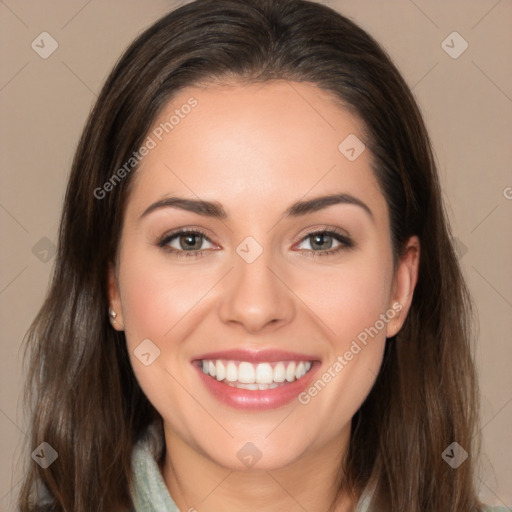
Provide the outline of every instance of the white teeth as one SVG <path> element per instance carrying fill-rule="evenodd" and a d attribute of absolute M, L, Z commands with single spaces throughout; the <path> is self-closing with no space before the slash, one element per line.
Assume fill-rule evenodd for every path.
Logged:
<path fill-rule="evenodd" d="M 233 361 L 213 360 L 202 360 L 201 365 L 203 372 L 219 381 L 223 381 L 227 384 L 244 389 L 257 390 L 261 390 L 272 389 L 285 382 L 292 382 L 301 378 L 312 368 L 312 362 L 308 361 L 271 363 L 267 362 L 256 364 L 245 361 L 237 362 Z"/>
<path fill-rule="evenodd" d="M 239 389 L 258 390 L 258 384 L 251 383 L 253 384 L 235 383 L 237 384 L 229 382 L 227 384 L 231 386 L 232 387 L 241 388 Z"/>
<path fill-rule="evenodd" d="M 237 367 L 234 362 L 230 361 L 227 365 L 226 370 L 226 380 L 232 382 L 234 382 L 238 380 L 238 371 Z"/>
<path fill-rule="evenodd" d="M 284 364 L 280 362 L 274 367 L 273 381 L 276 383 L 283 383 L 286 377 L 286 369 Z"/>
<path fill-rule="evenodd" d="M 303 362 L 300 362 L 297 366 L 295 374 L 296 379 L 298 379 L 302 377 L 305 373 L 305 367 Z"/>
<path fill-rule="evenodd" d="M 261 384 L 268 384 L 272 383 L 273 379 L 273 369 L 269 363 L 259 363 L 256 368 L 256 383 Z"/>
<path fill-rule="evenodd" d="M 286 380 L 289 382 L 291 382 L 295 380 L 295 376 L 296 366 L 294 362 L 293 362 L 289 364 L 286 370 Z"/>
<path fill-rule="evenodd" d="M 226 377 L 226 372 L 224 364 L 222 362 L 218 360 L 216 363 L 216 377 L 218 381 L 223 381 Z"/>
<path fill-rule="evenodd" d="M 251 363 L 245 362 L 241 362 L 238 367 L 238 382 L 243 383 L 250 384 L 255 383 L 255 372 L 253 367 Z"/>

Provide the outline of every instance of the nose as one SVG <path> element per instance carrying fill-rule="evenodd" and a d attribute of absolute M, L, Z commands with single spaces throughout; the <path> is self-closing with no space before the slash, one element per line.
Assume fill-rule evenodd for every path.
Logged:
<path fill-rule="evenodd" d="M 264 251 L 253 263 L 248 263 L 234 253 L 234 268 L 229 274 L 224 282 L 219 309 L 219 316 L 224 323 L 242 326 L 249 333 L 257 333 L 267 328 L 279 328 L 293 320 L 295 313 L 294 296 L 286 282 L 286 278 L 272 259 L 270 250 Z"/>

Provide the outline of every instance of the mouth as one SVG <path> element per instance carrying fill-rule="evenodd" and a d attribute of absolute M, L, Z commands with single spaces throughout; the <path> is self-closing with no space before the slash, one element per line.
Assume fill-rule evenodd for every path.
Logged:
<path fill-rule="evenodd" d="M 254 363 L 247 361 L 239 361 L 216 359 L 204 359 L 197 362 L 203 373 L 220 382 L 235 388 L 255 391 L 260 390 L 274 389 L 288 384 L 297 381 L 305 376 L 312 369 L 313 361 L 286 361 Z"/>
<path fill-rule="evenodd" d="M 192 361 L 204 385 L 214 398 L 223 403 L 235 408 L 249 410 L 265 410 L 280 407 L 293 401 L 312 381 L 313 375 L 320 366 L 318 358 L 279 351 L 263 351 L 257 352 L 237 350 L 213 354 L 206 354 Z"/>

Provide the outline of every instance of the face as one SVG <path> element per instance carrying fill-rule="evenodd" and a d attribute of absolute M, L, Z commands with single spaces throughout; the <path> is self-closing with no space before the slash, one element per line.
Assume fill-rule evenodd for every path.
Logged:
<path fill-rule="evenodd" d="M 347 441 L 352 417 L 367 396 L 380 369 L 386 337 L 396 334 L 406 316 L 416 278 L 418 241 L 410 239 L 411 249 L 394 269 L 387 204 L 371 169 L 371 156 L 360 141 L 364 139 L 361 123 L 314 85 L 276 81 L 258 85 L 215 85 L 185 88 L 168 104 L 148 134 L 152 142 L 135 176 L 125 215 L 117 263 L 110 273 L 110 301 L 118 315 L 114 327 L 125 331 L 132 366 L 141 387 L 163 418 L 167 440 L 225 468 L 246 468 L 248 457 L 260 457 L 258 469 L 277 469 L 322 452 L 331 453 Z"/>

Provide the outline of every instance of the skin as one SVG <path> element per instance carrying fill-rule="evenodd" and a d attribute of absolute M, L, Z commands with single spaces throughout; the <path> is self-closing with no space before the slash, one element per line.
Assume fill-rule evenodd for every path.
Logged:
<path fill-rule="evenodd" d="M 336 472 L 347 451 L 351 419 L 372 388 L 382 360 L 386 337 L 396 335 L 407 316 L 417 278 L 420 242 L 413 236 L 395 269 L 393 265 L 388 208 L 370 166 L 371 155 L 367 149 L 352 163 L 337 148 L 350 133 L 364 140 L 362 124 L 316 86 L 279 80 L 256 85 L 222 84 L 185 88 L 166 106 L 154 126 L 167 119 L 192 96 L 199 104 L 145 157 L 136 175 L 126 210 L 116 266 L 109 269 L 110 303 L 118 314 L 113 328 L 125 331 L 133 369 L 144 392 L 163 418 L 167 453 L 162 473 L 173 499 L 181 510 L 216 511 L 221 510 L 326 511 L 337 490 Z M 241 411 L 213 400 L 189 361 L 204 352 L 236 348 L 257 349 L 275 348 L 313 355 L 321 362 L 318 377 L 349 349 L 352 341 L 397 302 L 403 309 L 306 405 L 294 402 L 270 411 Z M 180 258 L 158 246 L 159 237 L 179 227 L 205 229 L 208 239 L 196 238 L 198 248 L 205 250 L 199 257 Z M 142 213 L 153 203 L 171 195 L 220 202 L 229 216 L 221 220 L 174 208 L 160 208 L 141 218 Z M 283 212 L 295 201 L 342 192 L 363 200 L 374 216 L 355 204 L 339 204 L 299 217 L 283 217 Z M 355 245 L 330 255 L 312 254 L 323 252 L 307 234 L 327 228 L 340 229 Z M 132 351 L 147 337 L 160 349 L 160 356 L 149 366 L 142 365 Z M 264 250 L 250 265 L 236 253 L 237 246 L 248 236 L 254 237 Z M 249 441 L 263 454 L 255 465 L 247 469 L 236 453 Z M 355 508 L 345 491 L 333 509 L 345 512 Z M 340 247 L 340 242 L 327 238 L 325 249 Z M 178 236 L 170 245 L 185 252 Z"/>

